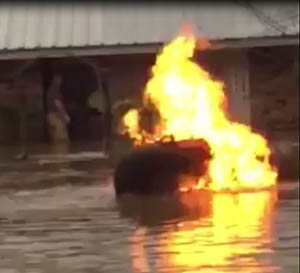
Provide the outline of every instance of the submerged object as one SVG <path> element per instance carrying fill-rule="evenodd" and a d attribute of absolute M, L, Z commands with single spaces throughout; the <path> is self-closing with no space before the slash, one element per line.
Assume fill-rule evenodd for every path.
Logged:
<path fill-rule="evenodd" d="M 207 169 L 207 162 L 211 157 L 210 149 L 206 141 L 200 139 L 198 140 L 189 140 L 177 142 L 159 142 L 155 144 L 138 147 L 133 150 L 127 155 L 121 159 L 115 171 L 114 178 L 114 187 L 117 196 L 125 193 L 150 195 L 153 194 L 165 194 L 172 193 L 179 189 L 179 177 L 182 175 L 187 175 L 199 178 L 205 174 Z"/>

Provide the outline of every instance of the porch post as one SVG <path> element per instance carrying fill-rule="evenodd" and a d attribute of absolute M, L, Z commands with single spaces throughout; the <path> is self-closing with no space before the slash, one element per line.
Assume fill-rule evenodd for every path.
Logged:
<path fill-rule="evenodd" d="M 240 50 L 231 53 L 229 57 L 227 64 L 226 63 L 227 68 L 224 68 L 228 71 L 227 74 L 227 88 L 226 88 L 229 101 L 229 108 L 232 115 L 233 119 L 244 124 L 251 125 L 251 102 L 249 70 L 247 52 L 247 50 Z"/>

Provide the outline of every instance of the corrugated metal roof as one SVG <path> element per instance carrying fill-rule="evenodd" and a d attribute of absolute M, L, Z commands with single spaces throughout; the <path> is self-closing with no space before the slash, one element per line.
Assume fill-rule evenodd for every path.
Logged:
<path fill-rule="evenodd" d="M 254 4 L 250 7 L 238 3 L 243 1 L 214 3 L 170 3 L 159 2 L 138 4 L 134 2 L 130 3 L 78 2 L 32 2 L 28 3 L 22 2 L 12 2 L 0 2 L 0 50 L 48 48 L 83 47 L 105 45 L 127 45 L 136 44 L 159 43 L 167 41 L 176 35 L 181 24 L 187 21 L 194 22 L 200 35 L 213 40 L 264 37 L 273 37 L 285 35 L 299 35 L 299 3 L 292 1 L 268 3 L 264 2 Z"/>

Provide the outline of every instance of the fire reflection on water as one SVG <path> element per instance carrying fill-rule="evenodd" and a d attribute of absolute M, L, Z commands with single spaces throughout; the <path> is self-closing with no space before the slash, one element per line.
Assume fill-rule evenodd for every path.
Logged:
<path fill-rule="evenodd" d="M 268 261 L 267 255 L 272 252 L 270 245 L 272 237 L 272 227 L 274 212 L 274 206 L 277 199 L 276 191 L 261 191 L 263 192 L 231 194 L 215 194 L 211 196 L 210 210 L 209 215 L 200 217 L 196 220 L 190 221 L 180 221 L 173 225 L 169 225 L 159 236 L 155 249 L 155 259 L 154 272 L 204 272 L 208 273 L 217 272 L 229 272 L 250 273 L 274 272 L 279 269 L 271 265 L 271 261 Z M 137 242 L 134 244 L 132 260 L 134 272 L 152 272 L 149 268 L 147 254 L 147 244 L 149 244 L 151 229 L 147 237 L 147 228 L 141 228 L 136 231 L 133 239 Z M 191 207 L 191 200 L 197 200 L 194 198 L 182 198 L 184 204 L 188 200 L 188 206 Z"/>

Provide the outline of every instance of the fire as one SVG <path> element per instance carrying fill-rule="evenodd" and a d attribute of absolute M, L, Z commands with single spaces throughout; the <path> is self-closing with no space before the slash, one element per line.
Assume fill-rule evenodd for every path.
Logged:
<path fill-rule="evenodd" d="M 134 109 L 132 109 L 127 112 L 123 118 L 123 121 L 125 125 L 126 123 L 126 128 L 125 132 L 127 132 L 131 138 L 138 139 L 140 138 L 139 129 L 139 115 L 138 110 Z"/>
<path fill-rule="evenodd" d="M 153 75 L 146 85 L 143 101 L 145 106 L 154 105 L 160 115 L 160 119 L 156 124 L 153 134 L 146 133 L 139 127 L 139 112 L 135 109 L 130 110 L 123 118 L 123 122 L 131 138 L 135 140 L 136 145 L 144 143 L 152 143 L 165 137 L 172 136 L 175 141 L 204 138 L 212 148 L 213 158 L 210 162 L 208 176 L 210 181 L 209 186 L 211 190 L 218 191 L 228 190 L 233 191 L 244 189 L 260 189 L 275 185 L 277 177 L 277 171 L 269 164 L 270 149 L 266 140 L 260 135 L 252 131 L 250 127 L 231 120 L 225 109 L 226 103 L 226 97 L 224 91 L 224 84 L 213 79 L 211 75 L 191 59 L 197 46 L 197 39 L 191 35 L 185 36 L 181 35 L 165 46 L 158 56 L 152 71 Z"/>

